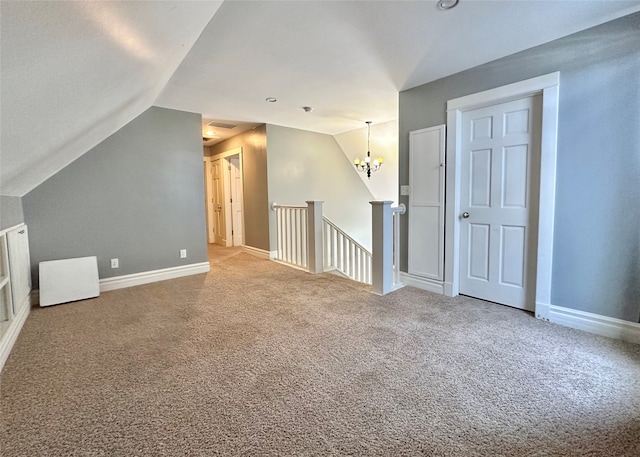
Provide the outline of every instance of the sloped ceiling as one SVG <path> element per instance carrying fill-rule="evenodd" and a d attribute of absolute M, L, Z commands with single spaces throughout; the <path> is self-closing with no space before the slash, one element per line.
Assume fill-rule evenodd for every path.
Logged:
<path fill-rule="evenodd" d="M 0 1 L 1 60 L 0 110 L 0 194 L 22 196 L 153 105 L 201 113 L 207 119 L 241 124 L 268 123 L 335 135 L 363 127 L 364 121 L 383 122 L 397 118 L 398 92 L 639 10 L 640 0 L 572 0 L 550 1 L 509 0 L 497 1 L 463 0 L 451 11 L 439 11 L 434 0 L 404 1 L 256 1 L 54 1 Z M 265 103 L 265 97 L 277 97 L 277 103 Z M 303 105 L 315 108 L 309 113 L 302 111 Z"/>
<path fill-rule="evenodd" d="M 11 1 L 2 0 L 0 4 L 1 58 L 1 81 L 0 194 L 22 196 L 149 108 L 219 7 L 222 2 L 147 1 Z"/>
<path fill-rule="evenodd" d="M 436 0 L 414 1 L 293 1 L 225 2 L 194 46 L 156 102 L 156 105 L 203 113 L 205 117 L 265 122 L 333 135 L 363 127 L 368 119 L 376 123 L 397 119 L 399 92 L 576 32 L 638 9 L 639 1 L 588 0 L 531 1 L 525 0 L 460 0 L 456 7 L 447 11 L 438 10 Z M 267 97 L 277 97 L 277 103 L 264 102 Z M 314 107 L 310 114 L 302 110 L 304 106 Z"/>

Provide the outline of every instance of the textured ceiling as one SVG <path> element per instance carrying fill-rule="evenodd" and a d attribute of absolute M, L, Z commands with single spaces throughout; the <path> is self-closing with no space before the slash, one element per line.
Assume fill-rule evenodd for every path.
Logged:
<path fill-rule="evenodd" d="M 332 134 L 362 128 L 365 120 L 381 122 L 397 118 L 398 92 L 639 10 L 640 0 L 487 1 L 461 0 L 454 10 L 438 11 L 435 0 L 405 1 L 224 1 L 146 1 L 34 2 L 1 0 L 1 76 L 0 194 L 21 196 L 123 126 L 151 105 L 202 113 L 205 119 L 237 124 L 237 129 L 219 132 L 223 138 L 262 122 Z M 277 103 L 265 103 L 265 97 L 277 97 Z M 302 111 L 303 105 L 315 108 L 310 114 Z"/>

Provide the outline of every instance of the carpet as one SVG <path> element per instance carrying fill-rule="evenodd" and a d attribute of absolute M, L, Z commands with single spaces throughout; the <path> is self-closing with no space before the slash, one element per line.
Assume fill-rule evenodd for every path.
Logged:
<path fill-rule="evenodd" d="M 369 287 L 329 274 L 313 275 L 239 252 L 214 250 L 210 273 L 103 293 L 94 299 L 32 311 L 0 376 L 0 456 L 332 456 L 640 456 L 640 346 L 601 337 L 537 320 L 529 313 L 467 297 L 450 298 L 407 287 L 383 297 L 370 294 Z"/>

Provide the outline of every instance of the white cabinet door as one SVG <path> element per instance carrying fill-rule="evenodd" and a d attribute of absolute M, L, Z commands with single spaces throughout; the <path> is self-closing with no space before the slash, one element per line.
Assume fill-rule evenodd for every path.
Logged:
<path fill-rule="evenodd" d="M 10 272 L 12 298 L 15 315 L 22 306 L 26 306 L 30 303 L 28 299 L 31 289 L 31 278 L 28 233 L 27 226 L 23 225 L 7 233 L 7 238 Z"/>
<path fill-rule="evenodd" d="M 524 309 L 534 310 L 535 266 L 536 237 L 531 235 L 537 233 L 537 215 L 539 188 L 540 150 L 540 129 L 541 117 L 539 97 L 528 97 L 522 99 L 465 112 L 463 116 L 460 209 L 460 293 Z"/>
<path fill-rule="evenodd" d="M 4 334 L 9 322 L 13 316 L 13 309 L 11 291 L 11 285 L 8 252 L 6 234 L 2 233 L 0 236 L 0 339 Z"/>
<path fill-rule="evenodd" d="M 445 125 L 433 127 L 410 132 L 409 171 L 409 201 L 408 214 L 409 222 L 408 245 L 408 273 L 418 276 L 439 281 L 443 281 L 444 251 L 444 225 Z"/>

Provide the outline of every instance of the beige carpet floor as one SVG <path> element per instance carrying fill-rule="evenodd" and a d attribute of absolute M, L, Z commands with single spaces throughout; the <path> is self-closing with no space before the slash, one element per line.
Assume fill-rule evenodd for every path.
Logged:
<path fill-rule="evenodd" d="M 465 297 L 448 298 L 408 287 L 381 298 L 370 294 L 368 287 L 328 274 L 314 276 L 237 251 L 213 251 L 212 273 L 108 292 L 95 299 L 32 311 L 0 377 L 1 403 L 0 456 L 333 456 L 640 456 L 640 347 L 536 320 L 525 312 Z"/>

